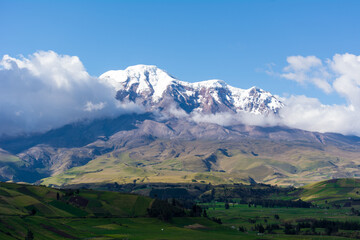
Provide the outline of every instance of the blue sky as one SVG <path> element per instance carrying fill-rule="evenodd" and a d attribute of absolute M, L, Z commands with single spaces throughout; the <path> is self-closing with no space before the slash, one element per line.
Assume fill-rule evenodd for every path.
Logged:
<path fill-rule="evenodd" d="M 123 69 L 129 65 L 142 64 L 156 65 L 182 80 L 191 82 L 217 78 L 227 81 L 231 85 L 242 88 L 248 88 L 255 85 L 278 95 L 294 94 L 317 98 L 322 102 L 328 104 L 342 104 L 347 101 L 334 92 L 328 94 L 310 84 L 301 84 L 282 78 L 278 74 L 270 75 L 265 72 L 271 63 L 274 73 L 280 73 L 287 64 L 286 57 L 299 55 L 306 56 L 313 55 L 324 61 L 336 54 L 349 53 L 359 55 L 360 31 L 360 1 L 194 1 L 15 1 L 0 0 L 0 55 L 8 54 L 15 57 L 21 54 L 26 56 L 40 50 L 52 50 L 58 53 L 78 56 L 90 74 L 97 76 L 110 69 Z"/>

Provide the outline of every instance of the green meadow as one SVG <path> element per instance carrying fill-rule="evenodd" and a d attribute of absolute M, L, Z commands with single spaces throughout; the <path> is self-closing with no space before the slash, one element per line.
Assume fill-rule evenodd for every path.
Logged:
<path fill-rule="evenodd" d="M 327 228 L 313 225 L 322 221 L 360 224 L 360 205 L 356 205 L 360 181 L 352 179 L 337 179 L 308 185 L 302 188 L 285 191 L 269 196 L 273 200 L 295 201 L 311 199 L 313 204 L 310 208 L 280 207 L 264 207 L 260 205 L 240 203 L 241 199 L 229 197 L 228 208 L 224 207 L 227 203 L 218 201 L 204 202 L 197 201 L 197 205 L 203 209 L 200 215 L 191 215 L 191 208 L 186 210 L 182 217 L 172 217 L 164 221 L 157 217 L 150 217 L 149 210 L 154 208 L 154 199 L 136 194 L 84 189 L 56 189 L 43 186 L 9 183 L 0 183 L 0 239 L 127 239 L 259 239 L 354 239 L 360 237 L 360 229 L 352 230 L 343 229 L 343 226 L 329 233 Z M 293 226 L 291 230 L 297 233 L 286 233 L 287 226 Z M 171 201 L 163 203 L 172 211 Z M 214 186 L 218 196 L 221 186 Z M 251 185 L 242 187 L 252 189 Z M 259 229 L 260 225 L 264 227 L 263 231 Z M 271 232 L 267 226 L 272 226 Z"/>

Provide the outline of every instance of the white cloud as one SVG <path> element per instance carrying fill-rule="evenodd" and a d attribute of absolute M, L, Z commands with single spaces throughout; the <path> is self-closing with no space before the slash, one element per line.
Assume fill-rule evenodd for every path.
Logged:
<path fill-rule="evenodd" d="M 360 116 L 360 114 L 353 110 L 351 107 L 343 105 L 327 105 L 321 104 L 319 100 L 315 98 L 309 98 L 305 96 L 292 96 L 285 101 L 286 107 L 280 111 L 280 115 L 282 124 L 293 128 L 306 129 L 304 130 L 323 132 L 334 132 L 346 134 L 353 134 L 360 135 L 360 124 L 357 120 Z"/>
<path fill-rule="evenodd" d="M 105 102 L 101 102 L 97 104 L 91 103 L 93 102 L 88 101 L 85 105 L 84 110 L 89 112 L 96 111 L 103 109 L 106 105 L 106 103 Z"/>
<path fill-rule="evenodd" d="M 309 56 L 305 57 L 301 56 L 291 56 L 287 58 L 288 65 L 284 69 L 284 73 L 280 75 L 287 79 L 292 80 L 304 85 L 307 83 L 312 83 L 325 92 L 328 93 L 332 92 L 332 88 L 328 81 L 330 76 L 326 68 L 320 59 L 314 56 Z"/>
<path fill-rule="evenodd" d="M 288 79 L 303 83 L 311 82 L 326 92 L 334 91 L 347 100 L 347 105 L 327 105 L 321 104 L 319 100 L 314 98 L 308 98 L 304 96 L 292 96 L 285 100 L 285 108 L 280 111 L 280 115 L 284 124 L 288 126 L 312 131 L 329 132 L 336 132 L 346 134 L 353 134 L 360 135 L 360 110 L 360 56 L 346 53 L 347 54 L 337 54 L 324 62 L 313 56 L 305 57 L 299 56 L 295 56 L 287 58 L 289 65 L 285 67 L 282 76 Z"/>
<path fill-rule="evenodd" d="M 333 60 L 329 62 L 329 64 L 336 75 L 333 85 L 334 89 L 342 96 L 346 98 L 349 104 L 353 106 L 358 110 L 360 106 L 360 56 L 353 55 L 348 53 L 343 55 L 337 54 L 333 57 Z"/>
<path fill-rule="evenodd" d="M 261 126 L 273 126 L 281 124 L 281 122 L 278 117 L 273 114 L 265 115 L 249 113 L 245 112 L 239 113 L 224 112 L 212 114 L 206 114 L 196 112 L 189 114 L 189 118 L 196 122 L 205 122 L 212 123 L 224 126 L 229 126 L 239 124 L 243 124 Z"/>
<path fill-rule="evenodd" d="M 4 133 L 9 134 L 15 134 L 42 131 L 61 126 L 65 124 L 87 118 L 93 118 L 105 116 L 114 116 L 124 111 L 124 108 L 118 107 L 115 98 L 115 94 L 114 90 L 99 82 L 97 78 L 93 77 L 88 74 L 79 58 L 75 56 L 59 55 L 52 51 L 41 51 L 35 53 L 27 58 L 23 57 L 15 58 L 5 55 L 0 62 L 0 135 Z M 135 109 L 128 106 L 127 112 Z"/>

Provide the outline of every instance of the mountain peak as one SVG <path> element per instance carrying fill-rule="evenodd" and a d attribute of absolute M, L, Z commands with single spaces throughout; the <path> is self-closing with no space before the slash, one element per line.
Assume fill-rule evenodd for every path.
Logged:
<path fill-rule="evenodd" d="M 125 70 L 112 70 L 105 73 L 100 76 L 100 79 L 105 82 L 114 87 L 116 91 L 134 91 L 138 95 L 145 95 L 145 97 L 149 97 L 151 95 L 154 101 L 158 101 L 161 97 L 169 85 L 173 83 L 176 79 L 171 76 L 165 71 L 161 69 L 154 65 L 135 65 L 126 68 Z"/>
<path fill-rule="evenodd" d="M 222 80 L 216 79 L 210 79 L 212 80 L 208 80 L 192 83 L 195 87 L 200 87 L 217 88 L 226 88 L 228 86 L 226 82 Z"/>
<path fill-rule="evenodd" d="M 125 69 L 125 71 L 129 72 L 144 73 L 148 72 L 149 73 L 155 73 L 159 71 L 164 72 L 166 72 L 165 71 L 159 68 L 155 65 L 149 65 L 140 64 L 136 65 L 130 66 Z"/>
<path fill-rule="evenodd" d="M 131 101 L 143 105 L 149 110 L 153 110 L 157 109 L 164 110 L 174 107 L 181 109 L 188 113 L 195 112 L 207 113 L 230 112 L 248 112 L 256 114 L 261 114 L 276 113 L 283 105 L 279 100 L 268 92 L 256 87 L 251 88 L 246 90 L 230 86 L 224 80 L 215 79 L 191 83 L 181 81 L 176 79 L 163 70 L 153 65 L 136 65 L 128 67 L 124 70 L 115 70 L 109 71 L 101 75 L 100 79 L 105 82 L 114 87 L 117 92 L 116 98 L 120 101 Z"/>

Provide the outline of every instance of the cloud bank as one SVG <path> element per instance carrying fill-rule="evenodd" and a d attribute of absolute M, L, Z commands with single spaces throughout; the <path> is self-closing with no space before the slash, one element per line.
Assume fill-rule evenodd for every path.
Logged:
<path fill-rule="evenodd" d="M 346 99 L 347 104 L 343 105 L 325 105 L 315 98 L 309 98 L 305 96 L 291 96 L 285 100 L 286 107 L 280 111 L 280 115 L 282 124 L 292 127 L 313 131 L 326 132 L 335 132 L 345 134 L 351 134 L 360 135 L 360 123 L 358 119 L 360 119 L 360 56 L 347 53 L 345 54 L 336 54 L 330 59 L 323 61 L 314 56 L 302 57 L 304 56 L 293 56 L 287 58 L 288 65 L 281 76 L 287 79 L 296 81 L 302 84 L 312 84 L 327 93 L 334 92 Z"/>
<path fill-rule="evenodd" d="M 5 54 L 0 62 L 0 135 L 5 134 L 10 135 L 44 131 L 61 126 L 65 124 L 85 119 L 114 116 L 123 112 L 136 110 L 136 108 L 127 106 L 119 106 L 114 97 L 115 91 L 88 74 L 79 58 L 75 56 L 59 55 L 52 51 L 42 51 L 34 53 L 27 58 L 24 57 L 14 58 Z"/>

